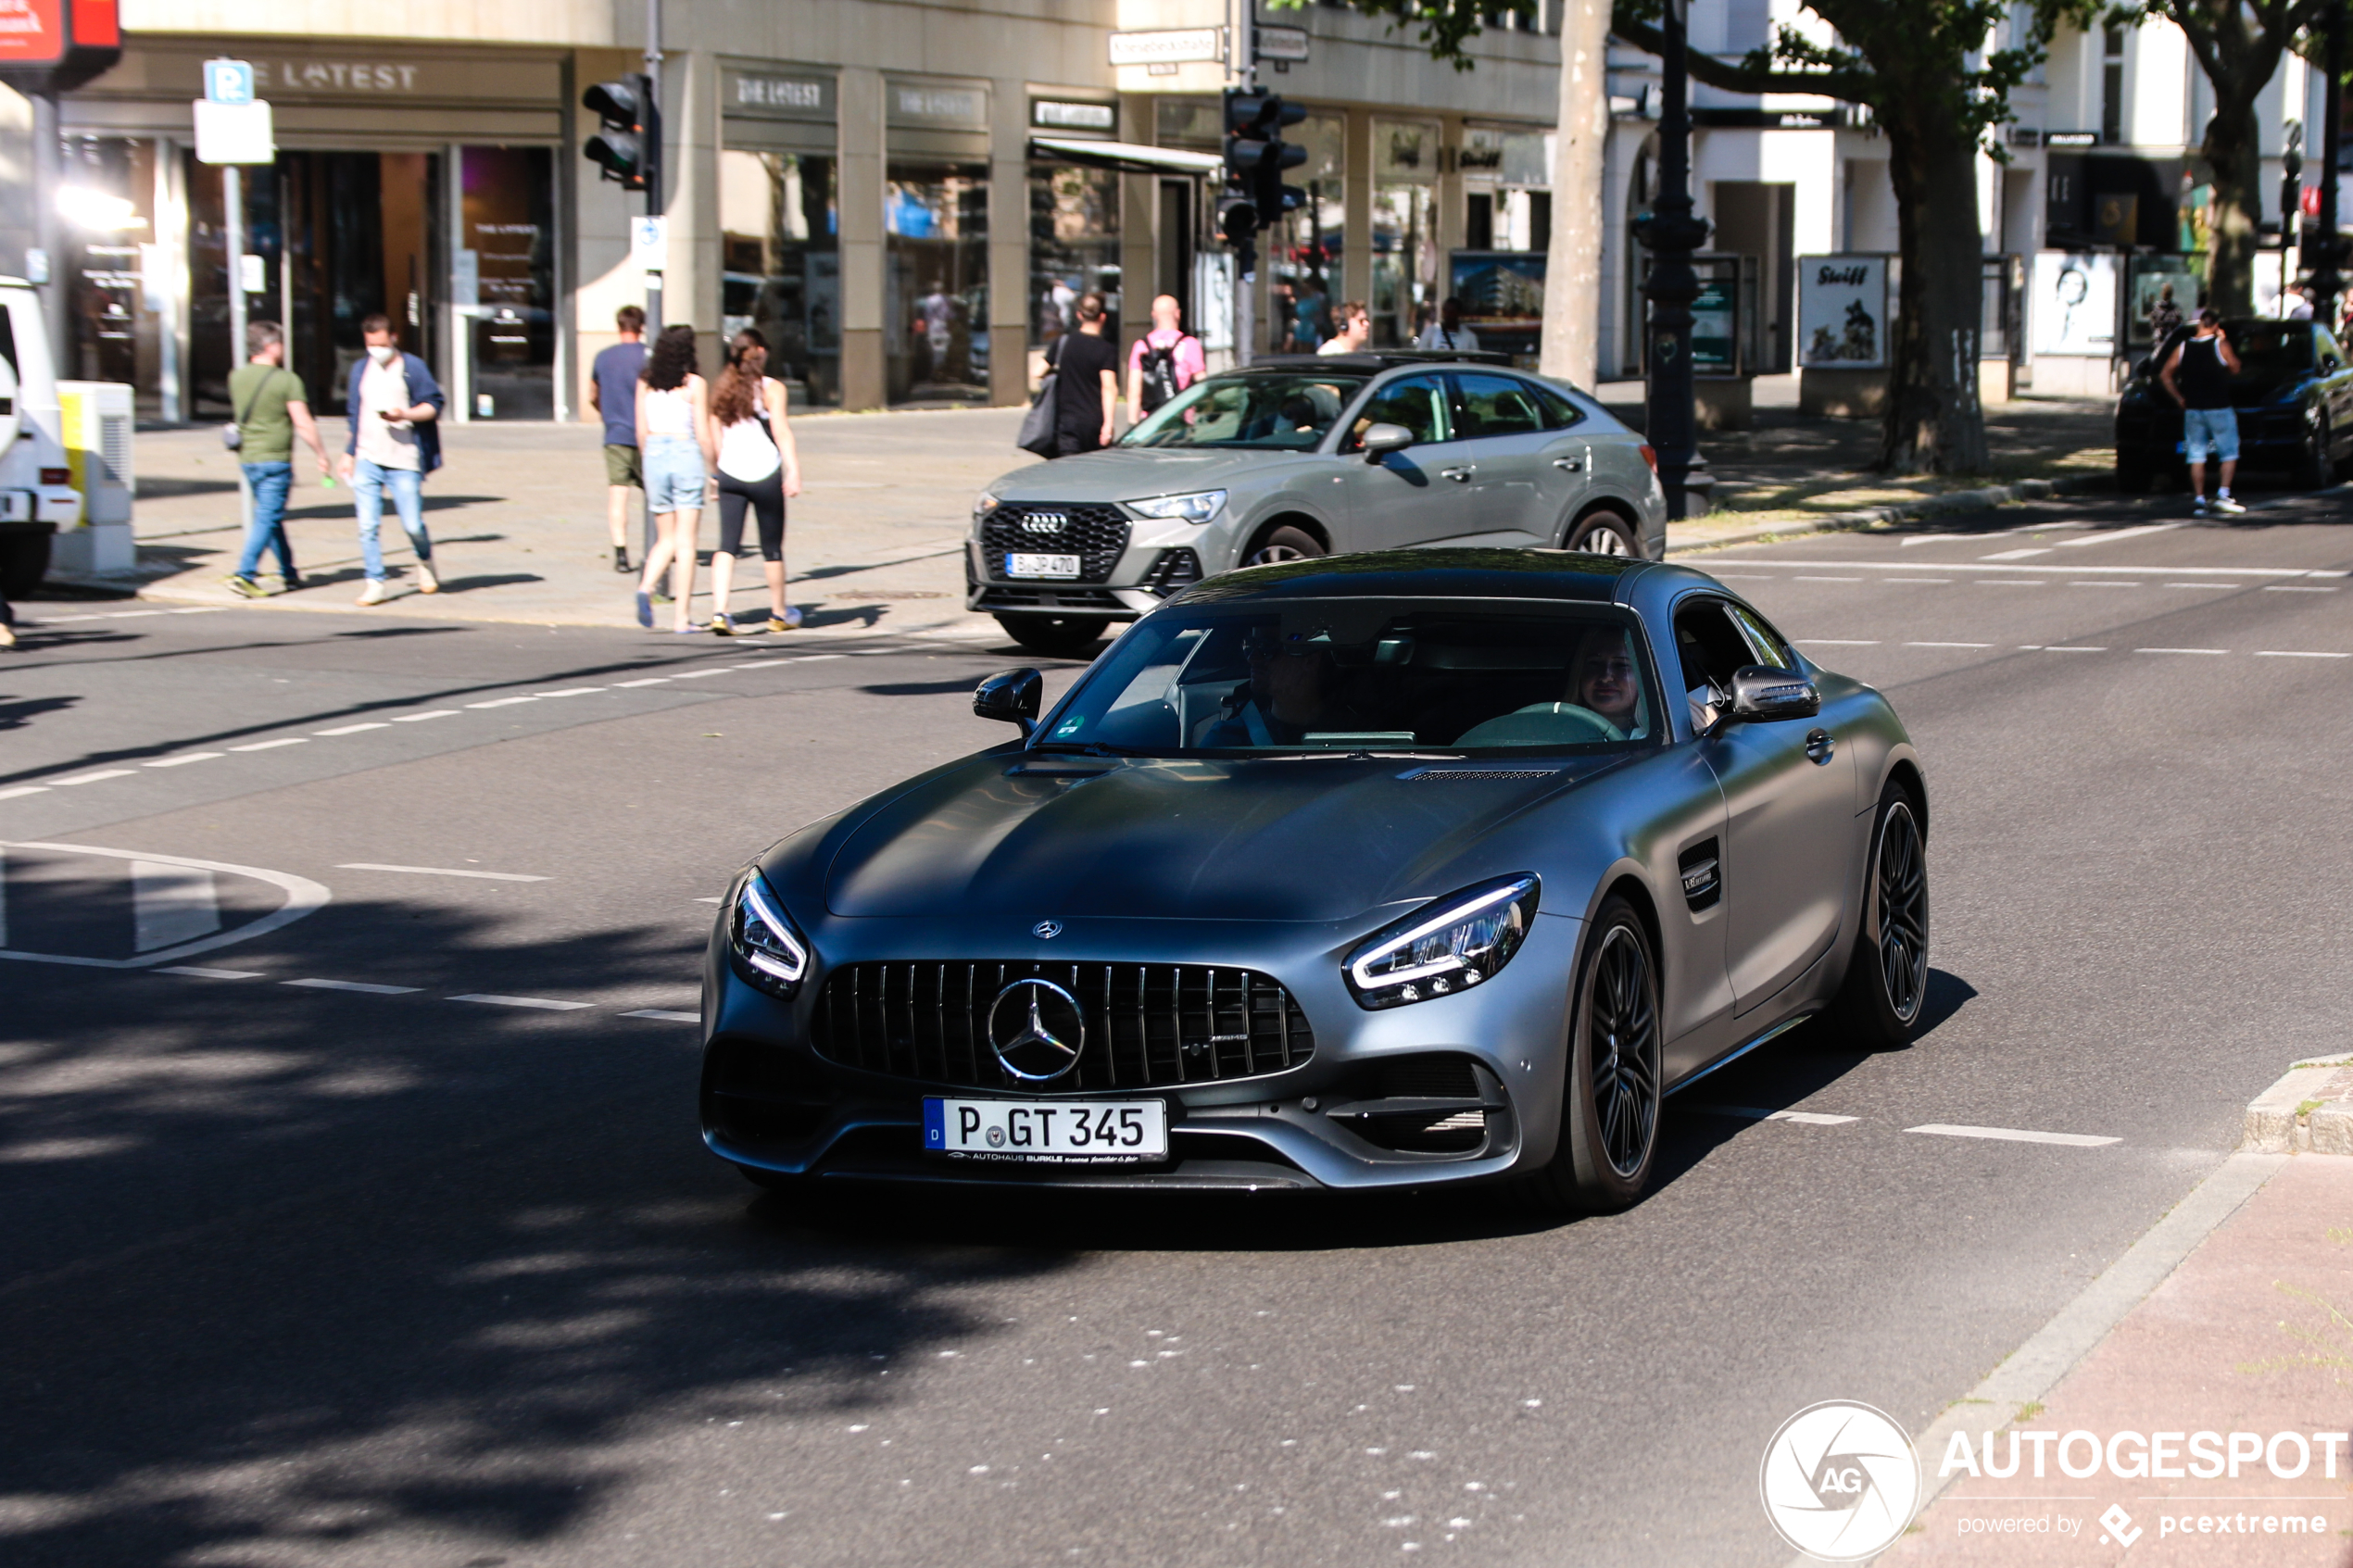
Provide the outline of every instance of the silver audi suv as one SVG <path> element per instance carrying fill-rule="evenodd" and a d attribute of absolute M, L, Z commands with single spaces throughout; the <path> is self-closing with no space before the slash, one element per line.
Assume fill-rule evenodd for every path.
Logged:
<path fill-rule="evenodd" d="M 1021 468 L 992 483 L 976 500 L 967 552 L 968 607 L 995 615 L 1013 639 L 1042 653 L 1073 654 L 1088 649 L 1113 621 L 1131 621 L 1185 586 L 1238 566 L 1357 551 L 1434 545 L 1553 547 L 1655 559 L 1664 555 L 1666 515 L 1651 447 L 1582 391 L 1511 368 L 1501 355 L 1397 351 L 1321 357 L 1277 356 L 1199 381 L 1102 451 Z"/>

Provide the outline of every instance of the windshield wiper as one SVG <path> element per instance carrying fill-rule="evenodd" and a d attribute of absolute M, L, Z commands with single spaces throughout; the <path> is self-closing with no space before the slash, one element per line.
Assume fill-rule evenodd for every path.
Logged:
<path fill-rule="evenodd" d="M 1444 760 L 1461 759 L 1466 754 L 1458 751 L 1435 751 L 1348 748 L 1303 748 L 1296 750 L 1237 752 L 1233 755 L 1248 759 L 1292 760 L 1334 759 L 1354 760 L 1395 759 Z"/>
<path fill-rule="evenodd" d="M 1119 757 L 1149 757 L 1156 754 L 1139 749 L 1116 746 L 1097 741 L 1085 742 L 1050 741 L 1030 746 L 1027 749 L 1038 752 L 1063 752 L 1109 758 Z"/>

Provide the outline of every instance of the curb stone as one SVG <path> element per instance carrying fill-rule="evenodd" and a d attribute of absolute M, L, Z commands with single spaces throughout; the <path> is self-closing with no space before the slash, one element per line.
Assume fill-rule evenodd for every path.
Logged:
<path fill-rule="evenodd" d="M 1916 500 L 1829 514 L 1805 520 L 1759 524 L 1751 529 L 1680 546 L 1670 543 L 1667 555 L 1673 557 L 1755 542 L 1765 537 L 1791 537 L 1824 532 L 1849 531 L 1917 519 L 1984 510 L 2020 500 L 2045 499 L 2055 495 L 2107 492 L 2114 487 L 2113 474 L 2104 473 L 2051 480 L 2031 479 L 2008 484 L 1923 496 Z"/>
<path fill-rule="evenodd" d="M 2339 1060 L 2298 1064 L 2246 1108 L 2242 1150 L 2248 1152 L 2290 1153 L 2308 1152 L 2353 1155 L 2353 1063 Z"/>

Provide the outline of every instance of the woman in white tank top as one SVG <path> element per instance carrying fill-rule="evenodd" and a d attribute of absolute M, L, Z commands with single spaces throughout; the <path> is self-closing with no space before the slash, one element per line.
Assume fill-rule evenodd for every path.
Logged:
<path fill-rule="evenodd" d="M 716 460 L 716 438 L 709 417 L 707 384 L 696 371 L 695 331 L 687 324 L 665 326 L 649 351 L 637 390 L 635 418 L 646 495 L 657 527 L 657 542 L 648 554 L 635 599 L 636 619 L 643 627 L 652 628 L 652 594 L 667 567 L 671 572 L 676 633 L 694 632 L 689 608 L 697 564 L 698 522 L 708 480 L 708 466 Z"/>
<path fill-rule="evenodd" d="M 770 602 L 769 631 L 780 633 L 801 625 L 801 612 L 786 604 L 786 573 L 783 552 L 786 499 L 800 493 L 797 449 L 786 419 L 786 388 L 764 373 L 768 350 L 761 333 L 746 328 L 730 340 L 727 363 L 711 396 L 711 423 L 718 433 L 718 495 L 721 518 L 720 540 L 713 560 L 713 612 L 710 630 L 722 636 L 736 633 L 728 604 L 735 561 L 740 550 L 747 510 L 755 515 Z"/>

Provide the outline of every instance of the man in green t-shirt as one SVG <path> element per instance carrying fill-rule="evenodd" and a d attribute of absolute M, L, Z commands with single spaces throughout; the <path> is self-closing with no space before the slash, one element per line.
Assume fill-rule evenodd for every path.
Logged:
<path fill-rule="evenodd" d="M 284 592 L 302 586 L 283 522 L 292 483 L 294 443 L 298 436 L 315 454 L 322 477 L 332 471 L 299 377 L 284 367 L 285 344 L 282 327 L 272 320 L 257 320 L 245 329 L 249 361 L 231 371 L 227 386 L 240 436 L 238 454 L 253 499 L 252 518 L 236 571 L 227 582 L 233 591 L 247 598 L 265 596 L 254 576 L 265 547 L 274 550 Z"/>

